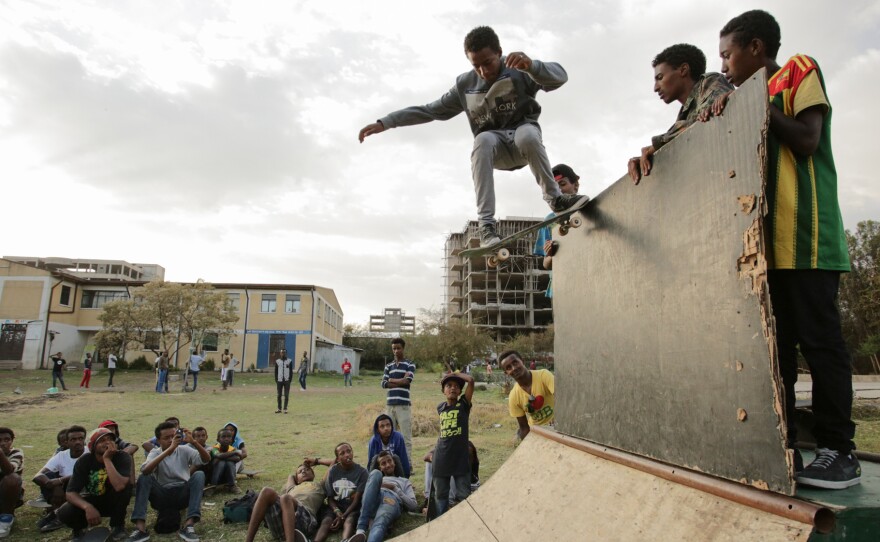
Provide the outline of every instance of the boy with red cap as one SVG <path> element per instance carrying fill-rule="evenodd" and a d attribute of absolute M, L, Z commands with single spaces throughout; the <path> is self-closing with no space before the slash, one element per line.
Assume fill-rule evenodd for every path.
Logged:
<path fill-rule="evenodd" d="M 132 496 L 131 474 L 133 462 L 131 456 L 117 448 L 115 434 L 107 428 L 98 428 L 89 437 L 89 449 L 91 453 L 83 454 L 77 461 L 68 485 L 66 494 L 67 502 L 58 509 L 56 513 L 59 520 L 73 530 L 73 539 L 82 536 L 84 528 L 99 526 L 102 517 L 110 517 L 111 540 L 122 540 L 126 538 L 124 526 L 126 512 Z"/>

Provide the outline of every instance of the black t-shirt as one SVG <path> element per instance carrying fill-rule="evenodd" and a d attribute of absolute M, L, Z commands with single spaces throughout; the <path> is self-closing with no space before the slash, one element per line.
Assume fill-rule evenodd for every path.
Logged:
<path fill-rule="evenodd" d="M 53 372 L 59 373 L 63 371 L 63 367 L 67 362 L 62 358 L 56 357 L 52 357 L 51 359 L 53 363 L 53 369 L 52 367 Z"/>
<path fill-rule="evenodd" d="M 469 451 L 468 442 L 469 436 L 468 423 L 472 404 L 462 395 L 454 405 L 450 405 L 445 401 L 438 405 L 437 410 L 440 417 L 440 433 L 432 460 L 433 475 L 442 477 L 455 476 L 470 476 Z"/>
<path fill-rule="evenodd" d="M 98 462 L 94 455 L 90 453 L 84 453 L 75 464 L 72 475 L 68 483 L 67 491 L 87 495 L 100 496 L 105 494 L 110 487 L 106 469 L 104 465 Z M 120 475 L 127 478 L 131 474 L 132 460 L 131 455 L 117 450 L 112 459 L 113 464 Z"/>
<path fill-rule="evenodd" d="M 347 471 L 343 469 L 340 465 L 333 465 L 329 471 L 324 481 L 324 489 L 328 497 L 333 497 L 344 512 L 348 508 L 355 493 L 359 493 L 363 494 L 368 477 L 367 471 L 361 466 L 355 463 L 351 469 Z"/>

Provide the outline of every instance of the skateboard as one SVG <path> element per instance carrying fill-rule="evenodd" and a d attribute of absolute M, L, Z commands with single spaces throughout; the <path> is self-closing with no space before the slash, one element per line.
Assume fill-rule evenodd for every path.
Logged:
<path fill-rule="evenodd" d="M 259 474 L 263 472 L 262 470 L 246 470 L 246 469 L 237 473 L 237 476 L 245 476 L 249 479 L 252 479 Z"/>
<path fill-rule="evenodd" d="M 82 537 L 78 539 L 81 542 L 106 542 L 111 540 L 111 532 L 109 528 L 105 527 L 98 527 L 89 530 L 82 535 Z"/>
<path fill-rule="evenodd" d="M 489 255 L 488 262 L 489 267 L 496 267 L 500 263 L 507 260 L 511 255 L 508 247 L 517 241 L 541 229 L 559 223 L 559 234 L 565 236 L 571 228 L 581 227 L 584 219 L 580 216 L 572 216 L 581 210 L 591 201 L 587 196 L 584 200 L 574 206 L 543 221 L 528 227 L 504 238 L 499 242 L 491 246 L 466 249 L 460 252 L 461 258 L 469 258 Z"/>

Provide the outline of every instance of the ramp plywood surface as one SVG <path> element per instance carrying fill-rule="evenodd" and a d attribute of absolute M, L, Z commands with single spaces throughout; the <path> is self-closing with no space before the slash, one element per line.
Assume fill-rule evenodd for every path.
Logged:
<path fill-rule="evenodd" d="M 781 406 L 774 361 L 772 328 L 765 325 L 766 284 L 758 219 L 763 207 L 762 185 L 768 101 L 763 70 L 735 92 L 723 116 L 692 127 L 656 154 L 653 171 L 635 187 L 627 176 L 604 191 L 586 208 L 584 225 L 556 238 L 561 243 L 553 264 L 557 409 L 555 422 L 561 432 L 677 465 L 791 495 L 793 484 L 785 452 Z"/>
<path fill-rule="evenodd" d="M 431 523 L 403 535 L 394 540 L 428 542 L 455 539 L 486 541 L 655 540 L 702 540 L 725 541 L 756 540 L 795 541 L 808 540 L 812 528 L 808 525 L 745 506 L 608 461 L 533 433 L 527 437 L 503 466 L 468 499 Z"/>

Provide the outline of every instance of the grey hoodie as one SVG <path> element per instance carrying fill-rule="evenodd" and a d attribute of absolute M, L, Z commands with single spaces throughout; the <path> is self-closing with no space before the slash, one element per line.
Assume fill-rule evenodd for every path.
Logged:
<path fill-rule="evenodd" d="M 421 124 L 436 120 L 448 120 L 465 111 L 474 136 L 482 132 L 492 130 L 513 129 L 525 123 L 538 124 L 541 108 L 535 97 L 538 90 L 550 91 L 558 88 L 567 82 L 567 72 L 557 63 L 533 60 L 529 70 L 523 71 L 504 67 L 506 57 L 501 57 L 501 70 L 498 78 L 491 86 L 472 70 L 458 76 L 455 85 L 438 100 L 423 106 L 412 106 L 389 114 L 380 120 L 386 129 Z"/>

